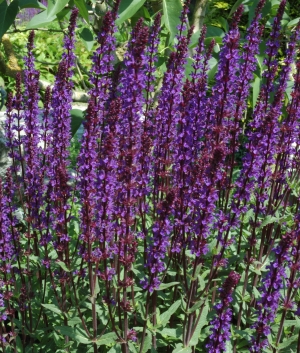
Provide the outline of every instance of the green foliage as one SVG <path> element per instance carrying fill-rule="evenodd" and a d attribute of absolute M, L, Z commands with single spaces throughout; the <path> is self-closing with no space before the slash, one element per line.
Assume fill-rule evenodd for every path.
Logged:
<path fill-rule="evenodd" d="M 122 0 L 120 4 L 119 13 L 119 17 L 116 22 L 117 25 L 120 25 L 125 21 L 133 17 L 138 10 L 143 6 L 146 0 Z"/>
<path fill-rule="evenodd" d="M 13 23 L 18 13 L 19 8 L 19 4 L 18 0 L 14 0 L 8 5 L 6 1 L 3 1 L 0 5 L 0 38 L 2 38 L 2 37 Z"/>
<path fill-rule="evenodd" d="M 70 149 L 70 155 L 71 167 L 74 171 L 76 167 L 76 165 L 77 157 L 79 153 L 80 149 L 80 145 L 77 134 L 75 134 L 71 140 Z M 75 227 L 74 230 L 75 232 Z"/>

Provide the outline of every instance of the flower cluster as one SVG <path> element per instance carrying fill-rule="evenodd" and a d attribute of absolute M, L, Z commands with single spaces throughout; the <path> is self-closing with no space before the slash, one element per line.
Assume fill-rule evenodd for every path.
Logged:
<path fill-rule="evenodd" d="M 230 325 L 236 323 L 237 329 L 253 329 L 249 352 L 264 352 L 276 314 L 282 314 L 276 341 L 280 343 L 286 316 L 294 318 L 299 287 L 299 200 L 293 201 L 294 194 L 298 196 L 300 165 L 299 113 L 300 109 L 300 62 L 297 56 L 300 26 L 296 25 L 286 48 L 284 60 L 279 62 L 281 27 L 286 1 L 280 2 L 266 46 L 260 93 L 250 108 L 251 84 L 259 70 L 257 60 L 264 31 L 261 15 L 266 0 L 260 0 L 245 36 L 238 30 L 244 6 L 237 8 L 219 51 L 215 41 L 207 39 L 207 28 L 203 26 L 195 51 L 191 47 L 193 29 L 188 22 L 188 0 L 183 6 L 173 50 L 167 60 L 160 51 L 161 14 L 157 14 L 151 27 L 142 19 L 134 21 L 122 63 L 115 60 L 119 0 L 103 17 L 89 78 L 91 85 L 75 173 L 71 173 L 70 152 L 72 99 L 76 21 L 80 10 L 74 8 L 70 15 L 70 22 L 64 41 L 64 51 L 53 87 L 45 91 L 43 112 L 39 111 L 39 76 L 34 63 L 34 31 L 29 34 L 24 74 L 17 75 L 15 94 L 8 93 L 5 140 L 12 163 L 0 184 L 0 346 L 14 345 L 15 352 L 20 341 L 24 347 L 35 343 L 38 332 L 53 332 L 52 328 L 66 332 L 65 344 L 68 348 L 75 338 L 92 345 L 95 353 L 104 333 L 121 347 L 122 352 L 127 353 L 138 346 L 141 353 L 152 340 L 153 348 L 164 342 L 163 332 L 159 339 L 152 333 L 170 318 L 170 325 L 164 332 L 178 331 L 172 315 L 183 308 L 183 347 L 197 346 L 199 322 L 205 322 L 206 302 L 211 305 L 210 328 L 201 331 L 201 348 L 210 353 L 224 353 L 229 340 L 239 349 L 235 337 L 231 337 Z M 243 271 L 241 290 L 243 299 L 249 294 L 250 299 L 239 303 L 232 298 Z M 285 95 L 294 61 L 295 69 L 290 97 Z M 259 265 L 270 258 L 266 275 L 260 273 Z M 225 273 L 229 274 L 217 291 L 216 282 Z M 252 295 L 250 288 L 259 290 L 261 297 Z M 217 55 L 220 62 L 214 68 L 210 67 Z M 246 315 L 256 322 L 249 328 Z M 287 288 L 284 298 L 280 293 L 285 283 Z M 157 71 L 163 75 L 160 89 Z M 164 292 L 164 286 L 171 282 L 168 292 Z M 63 330 L 57 329 L 61 318 Z M 192 66 L 185 72 L 191 58 Z M 17 219 L 17 211 L 24 215 Z"/>

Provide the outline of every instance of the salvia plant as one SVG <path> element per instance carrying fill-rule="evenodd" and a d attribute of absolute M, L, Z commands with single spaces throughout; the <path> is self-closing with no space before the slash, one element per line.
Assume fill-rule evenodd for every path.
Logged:
<path fill-rule="evenodd" d="M 114 66 L 115 38 L 118 3 L 105 15 L 90 73 L 90 98 L 84 121 L 84 130 L 76 163 L 71 163 L 70 149 L 71 131 L 72 76 L 75 64 L 74 39 L 78 9 L 73 9 L 54 86 L 45 93 L 42 114 L 39 108 L 39 73 L 35 68 L 33 31 L 29 35 L 24 73 L 17 77 L 15 94 L 8 94 L 5 126 L 6 144 L 12 162 L 0 184 L 0 351 L 5 352 L 120 352 L 124 353 L 165 352 L 181 353 L 202 352 L 214 353 L 229 352 L 300 352 L 300 220 L 299 216 L 300 122 L 300 64 L 298 49 L 300 24 L 292 32 L 282 60 L 281 26 L 286 0 L 282 0 L 272 24 L 266 48 L 260 92 L 253 110 L 249 105 L 260 42 L 264 32 L 264 22 L 261 15 L 265 0 L 260 0 L 251 23 L 245 34 L 241 34 L 238 26 L 244 7 L 237 8 L 219 53 L 218 68 L 213 82 L 208 80 L 211 59 L 216 47 L 214 41 L 206 45 L 204 27 L 193 55 L 192 72 L 186 77 L 185 68 L 191 53 L 189 45 L 193 31 L 187 24 L 188 2 L 183 7 L 174 49 L 170 54 L 162 84 L 157 93 L 157 64 L 161 16 L 157 15 L 150 29 L 140 19 L 133 29 L 122 64 Z M 292 76 L 293 88 L 289 95 L 286 90 Z"/>

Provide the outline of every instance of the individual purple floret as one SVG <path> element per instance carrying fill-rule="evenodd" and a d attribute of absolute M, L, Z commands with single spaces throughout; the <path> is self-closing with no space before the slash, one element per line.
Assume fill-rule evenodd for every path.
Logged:
<path fill-rule="evenodd" d="M 226 348 L 226 342 L 230 340 L 231 335 L 230 330 L 231 321 L 232 317 L 232 310 L 228 307 L 232 300 L 232 294 L 234 289 L 237 285 L 241 277 L 237 272 L 231 271 L 229 275 L 226 279 L 219 291 L 220 292 L 219 296 L 221 300 L 216 306 L 215 304 L 216 315 L 214 319 L 210 322 L 212 334 L 209 337 L 209 342 L 206 346 L 208 353 L 220 353 L 225 352 Z"/>

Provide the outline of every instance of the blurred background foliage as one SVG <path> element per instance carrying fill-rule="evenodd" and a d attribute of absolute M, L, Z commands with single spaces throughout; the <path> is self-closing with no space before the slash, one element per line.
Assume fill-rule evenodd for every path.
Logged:
<path fill-rule="evenodd" d="M 91 55 L 96 46 L 95 37 L 101 24 L 103 16 L 114 4 L 114 0 L 41 0 L 0 0 L 0 37 L 2 41 L 0 48 L 0 86 L 5 87 L 6 91 L 14 90 L 14 79 L 17 72 L 22 70 L 23 64 L 23 58 L 26 52 L 26 43 L 30 28 L 36 30 L 35 48 L 36 64 L 41 74 L 41 93 L 48 84 L 54 83 L 54 78 L 63 49 L 62 45 L 63 35 L 66 30 L 71 8 L 75 5 L 79 8 L 80 18 L 76 32 L 77 38 L 76 50 L 77 62 L 74 79 L 75 88 L 80 94 L 73 96 L 75 101 L 87 101 L 87 95 L 81 94 L 90 88 L 88 74 L 91 64 Z M 158 88 L 163 75 L 170 52 L 173 48 L 176 41 L 176 27 L 179 22 L 179 17 L 182 7 L 182 0 L 121 0 L 119 11 L 117 39 L 117 49 L 115 57 L 115 65 L 119 65 L 122 61 L 131 30 L 139 18 L 143 17 L 146 24 L 151 25 L 157 12 L 162 12 L 162 29 L 160 35 L 159 59 L 157 63 L 157 70 Z M 189 17 L 190 25 L 195 25 L 194 34 L 190 45 L 191 57 L 193 49 L 197 44 L 200 30 L 204 23 L 207 27 L 206 44 L 208 45 L 213 37 L 216 41 L 213 57 L 210 62 L 209 78 L 212 82 L 217 68 L 219 47 L 225 34 L 229 28 L 232 15 L 239 5 L 243 4 L 245 9 L 240 26 L 243 35 L 253 16 L 258 0 L 191 0 Z M 261 54 L 257 57 L 258 66 L 253 83 L 253 94 L 249 102 L 250 108 L 256 101 L 261 83 L 265 42 L 267 40 L 272 17 L 274 16 L 279 5 L 280 0 L 268 0 L 263 11 L 263 20 L 267 26 L 261 46 Z M 290 0 L 286 8 L 282 23 L 283 35 L 280 55 L 285 56 L 285 42 L 298 21 L 300 14 L 300 0 Z M 187 75 L 191 69 L 192 59 L 189 58 L 186 69 Z"/>

